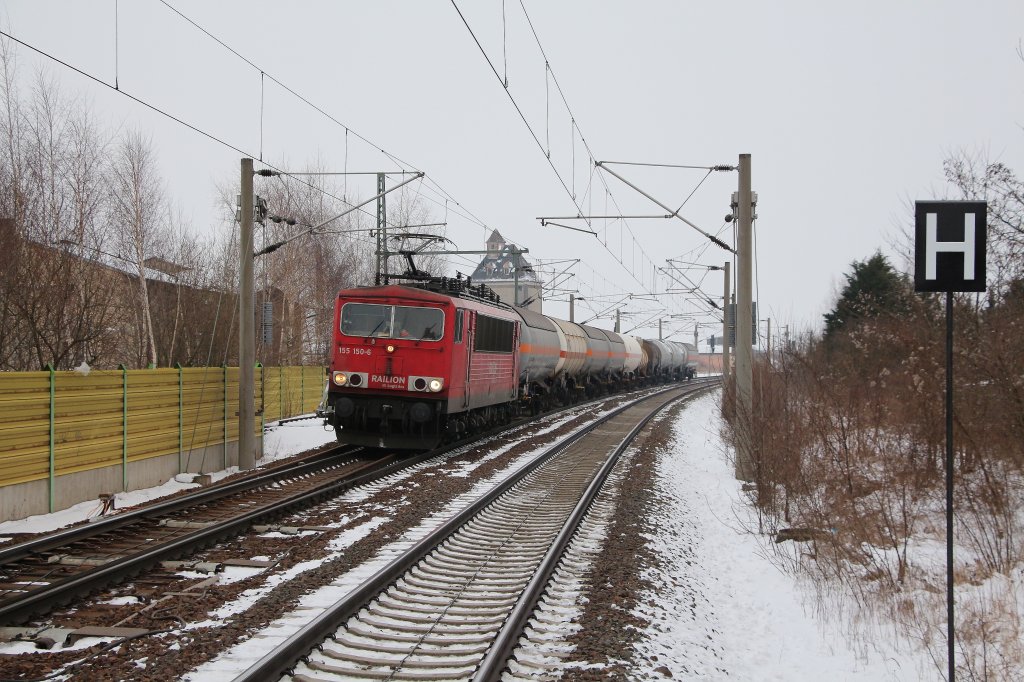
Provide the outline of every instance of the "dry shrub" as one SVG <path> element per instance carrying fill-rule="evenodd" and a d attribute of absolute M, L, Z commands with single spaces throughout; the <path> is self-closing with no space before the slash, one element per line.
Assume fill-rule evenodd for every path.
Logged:
<path fill-rule="evenodd" d="M 817 581 L 819 595 L 834 595 L 838 585 L 855 600 L 855 609 L 883 614 L 932 654 L 938 671 L 945 671 L 944 519 L 945 399 L 945 327 L 940 308 L 932 300 L 920 299 L 898 317 L 871 319 L 825 343 L 815 340 L 759 360 L 754 372 L 754 409 L 752 415 L 727 414 L 733 431 L 745 420 L 754 435 L 756 502 L 764 531 L 784 527 L 808 529 L 815 539 L 800 552 L 781 546 L 780 561 Z M 1020 679 L 1024 650 L 1020 635 L 1021 613 L 1009 576 L 1024 563 L 1021 541 L 1024 516 L 1024 333 L 1024 303 L 982 309 L 966 298 L 956 308 L 954 439 L 955 443 L 955 537 L 958 566 L 957 661 L 967 679 Z"/>

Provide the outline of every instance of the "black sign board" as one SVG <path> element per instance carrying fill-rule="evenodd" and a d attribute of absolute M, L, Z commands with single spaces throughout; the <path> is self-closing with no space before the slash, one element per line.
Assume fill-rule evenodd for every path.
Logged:
<path fill-rule="evenodd" d="M 985 202 L 969 201 L 917 201 L 915 215 L 915 290 L 919 292 L 933 292 L 984 291 L 986 287 L 986 252 L 987 206 Z"/>
<path fill-rule="evenodd" d="M 737 316 L 736 311 L 736 304 L 732 303 L 726 306 L 725 315 L 727 316 L 729 333 L 728 343 L 731 348 L 736 348 L 736 320 Z M 759 343 L 759 332 L 757 320 L 757 302 L 753 301 L 751 305 L 752 327 L 752 345 Z"/>

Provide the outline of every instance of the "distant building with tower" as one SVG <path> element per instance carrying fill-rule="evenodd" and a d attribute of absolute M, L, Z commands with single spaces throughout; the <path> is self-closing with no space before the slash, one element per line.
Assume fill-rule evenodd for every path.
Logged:
<path fill-rule="evenodd" d="M 487 253 L 471 276 L 474 283 L 484 283 L 496 292 L 502 300 L 508 303 L 517 303 L 521 306 L 538 313 L 542 313 L 542 282 L 522 252 L 514 245 L 508 245 L 498 231 L 494 230 L 487 241 Z"/>

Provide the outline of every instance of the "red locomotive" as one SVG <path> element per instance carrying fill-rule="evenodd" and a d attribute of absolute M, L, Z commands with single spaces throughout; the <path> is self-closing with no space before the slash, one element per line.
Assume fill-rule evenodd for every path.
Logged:
<path fill-rule="evenodd" d="M 685 343 L 645 340 L 553 318 L 504 304 L 488 289 L 460 278 L 434 278 L 411 286 L 392 285 L 344 290 L 338 293 L 327 394 L 322 413 L 342 442 L 378 447 L 427 449 L 473 431 L 508 422 L 523 408 L 539 411 L 557 403 L 566 404 L 634 382 L 693 377 Z"/>

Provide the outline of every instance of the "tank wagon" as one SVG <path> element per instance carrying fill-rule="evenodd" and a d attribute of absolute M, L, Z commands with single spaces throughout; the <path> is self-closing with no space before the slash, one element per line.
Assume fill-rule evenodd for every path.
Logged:
<path fill-rule="evenodd" d="M 642 339 L 560 319 L 502 303 L 490 290 L 461 278 L 435 278 L 414 286 L 392 285 L 341 290 L 337 296 L 327 390 L 321 413 L 342 442 L 377 447 L 427 449 L 474 431 L 511 421 L 518 413 L 539 411 L 634 386 L 687 378 L 691 350 L 679 342 Z"/>

